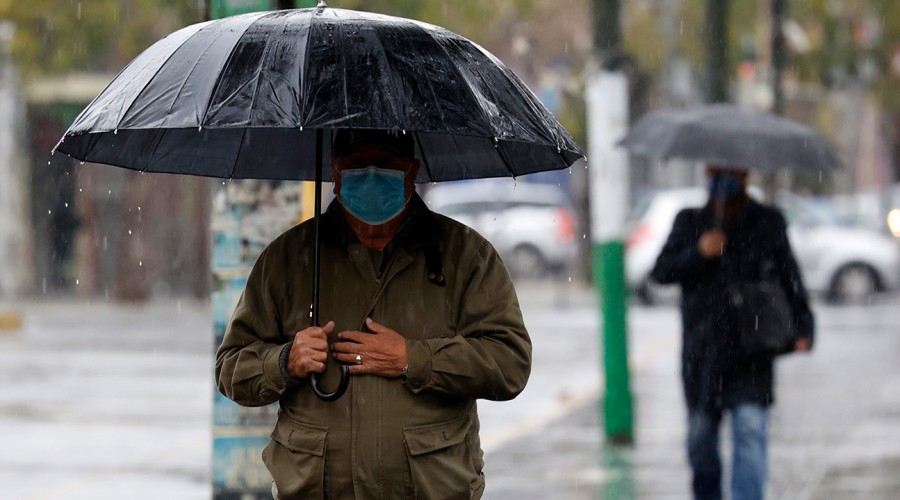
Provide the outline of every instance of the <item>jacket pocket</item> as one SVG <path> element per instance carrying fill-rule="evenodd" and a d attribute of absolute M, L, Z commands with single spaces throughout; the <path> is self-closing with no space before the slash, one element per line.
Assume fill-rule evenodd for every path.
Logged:
<path fill-rule="evenodd" d="M 429 500 L 440 499 L 468 499 L 479 497 L 484 481 L 480 465 L 481 461 L 480 450 L 472 450 L 475 446 L 468 438 L 470 423 L 468 415 L 450 421 L 404 428 L 403 432 L 408 453 L 411 478 L 416 498 Z"/>
<path fill-rule="evenodd" d="M 325 456 L 327 428 L 292 421 L 288 424 L 279 422 L 270 436 L 271 440 L 263 450 L 262 458 L 274 481 L 273 492 L 278 500 L 299 499 L 324 499 Z"/>

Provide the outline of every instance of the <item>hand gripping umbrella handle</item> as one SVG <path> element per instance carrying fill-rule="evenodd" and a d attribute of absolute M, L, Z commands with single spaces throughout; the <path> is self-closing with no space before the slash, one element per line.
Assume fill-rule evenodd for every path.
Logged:
<path fill-rule="evenodd" d="M 311 317 L 312 325 L 319 325 L 320 253 L 320 227 L 321 193 L 324 138 L 324 132 L 321 128 L 317 130 L 315 189 L 314 212 L 314 248 L 313 281 L 313 295 Z M 349 368 L 347 364 L 340 364 L 340 381 L 334 392 L 326 393 L 319 387 L 318 374 L 314 373 L 310 375 L 310 385 L 313 392 L 321 401 L 331 402 L 340 398 L 348 387 L 350 379 Z"/>

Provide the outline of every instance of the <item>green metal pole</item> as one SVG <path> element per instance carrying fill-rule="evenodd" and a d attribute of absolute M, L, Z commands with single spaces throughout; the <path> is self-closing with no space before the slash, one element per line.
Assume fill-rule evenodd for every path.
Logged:
<path fill-rule="evenodd" d="M 615 444 L 630 444 L 633 440 L 633 403 L 630 388 L 630 376 L 628 358 L 626 317 L 628 296 L 624 273 L 624 243 L 619 240 L 609 240 L 595 244 L 594 256 L 595 275 L 598 279 L 601 295 L 600 305 L 603 321 L 603 358 L 605 373 L 604 421 L 606 436 Z"/>
<path fill-rule="evenodd" d="M 633 440 L 633 416 L 627 344 L 627 292 L 624 269 L 624 228 L 628 194 L 627 155 L 613 141 L 624 134 L 628 126 L 628 83 L 626 75 L 615 67 L 623 54 L 620 21 L 620 0 L 593 0 L 594 38 L 595 55 L 605 69 L 592 76 L 587 89 L 590 193 L 594 280 L 602 316 L 603 360 L 605 379 L 605 391 L 602 410 L 606 439 L 613 444 L 631 444 Z"/>

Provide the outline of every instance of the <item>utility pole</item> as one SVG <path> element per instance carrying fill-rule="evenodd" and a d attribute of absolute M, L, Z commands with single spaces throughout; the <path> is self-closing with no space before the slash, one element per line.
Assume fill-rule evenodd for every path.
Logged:
<path fill-rule="evenodd" d="M 729 40 L 728 25 L 728 14 L 730 0 L 707 0 L 706 5 L 707 31 L 707 92 L 706 99 L 708 103 L 727 102 L 729 97 L 728 86 L 728 44 Z"/>
<path fill-rule="evenodd" d="M 784 18 L 786 13 L 788 0 L 772 0 L 771 9 L 771 26 L 772 44 L 771 53 L 772 57 L 771 64 L 772 62 L 773 107 L 772 112 L 779 115 L 784 114 L 784 100 L 782 80 L 782 75 L 786 62 L 787 55 L 786 50 L 785 38 L 783 30 Z"/>
<path fill-rule="evenodd" d="M 782 73 L 785 66 L 787 55 L 783 29 L 784 19 L 786 13 L 788 0 L 771 0 L 771 23 L 770 27 L 771 37 L 771 71 L 773 99 L 771 112 L 777 115 L 784 115 L 784 101 Z M 763 183 L 763 189 L 767 203 L 774 203 L 776 194 L 779 188 L 778 177 L 775 172 L 764 174 Z"/>
<path fill-rule="evenodd" d="M 598 73 L 590 77 L 587 87 L 590 195 L 594 282 L 597 290 L 602 316 L 603 360 L 605 376 L 605 391 L 603 399 L 603 409 L 605 434 L 609 443 L 627 445 L 633 443 L 633 415 L 629 376 L 627 340 L 627 292 L 624 269 L 624 229 L 628 198 L 627 153 L 614 144 L 628 129 L 628 78 L 620 68 L 623 61 L 619 0 L 593 0 L 594 54 L 601 66 Z"/>

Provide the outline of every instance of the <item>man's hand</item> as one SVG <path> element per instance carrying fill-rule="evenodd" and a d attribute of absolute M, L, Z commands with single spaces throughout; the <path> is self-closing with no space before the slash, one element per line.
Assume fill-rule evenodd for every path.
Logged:
<path fill-rule="evenodd" d="M 723 255 L 725 247 L 727 243 L 727 237 L 724 232 L 718 229 L 711 229 L 702 234 L 698 242 L 698 249 L 702 256 L 707 259 L 719 258 Z"/>
<path fill-rule="evenodd" d="M 802 352 L 806 352 L 811 350 L 811 344 L 810 339 L 806 338 L 798 338 L 795 342 L 795 351 Z"/>
<path fill-rule="evenodd" d="M 395 331 L 377 323 L 370 318 L 366 318 L 366 325 L 373 333 L 368 333 L 357 331 L 346 331 L 338 333 L 338 341 L 333 346 L 333 350 L 335 359 L 349 365 L 350 373 L 354 375 L 368 374 L 391 378 L 403 376 L 403 368 L 407 366 L 407 352 L 405 338 Z M 361 363 L 356 363 L 357 355 L 361 355 Z"/>
<path fill-rule="evenodd" d="M 333 330 L 335 325 L 333 321 L 329 321 L 324 327 L 312 326 L 296 333 L 289 355 L 287 365 L 288 372 L 291 376 L 299 378 L 306 377 L 312 373 L 321 373 L 325 371 L 328 351 L 328 344 L 327 335 Z"/>

